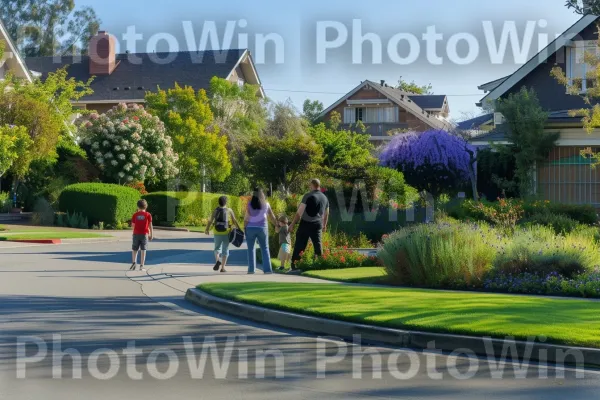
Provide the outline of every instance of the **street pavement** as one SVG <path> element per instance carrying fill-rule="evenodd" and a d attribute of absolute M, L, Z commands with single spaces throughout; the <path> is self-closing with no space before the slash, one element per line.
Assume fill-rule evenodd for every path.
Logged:
<path fill-rule="evenodd" d="M 228 274 L 213 273 L 212 239 L 200 234 L 159 231 L 148 255 L 148 271 L 130 271 L 129 232 L 116 232 L 118 241 L 50 246 L 46 245 L 0 244 L 0 399 L 90 399 L 245 399 L 599 399 L 600 373 L 593 370 L 579 371 L 525 363 L 492 364 L 487 359 L 406 349 L 349 344 L 333 338 L 327 339 L 262 325 L 201 309 L 185 302 L 183 296 L 187 289 L 201 282 L 250 281 L 260 280 L 321 282 L 313 279 L 277 275 L 245 275 L 245 249 L 233 250 Z"/>

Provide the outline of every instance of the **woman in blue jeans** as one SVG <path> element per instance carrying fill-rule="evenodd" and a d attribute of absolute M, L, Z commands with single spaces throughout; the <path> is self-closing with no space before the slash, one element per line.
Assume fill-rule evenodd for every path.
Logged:
<path fill-rule="evenodd" d="M 271 274 L 272 270 L 269 247 L 268 218 L 276 225 L 276 218 L 263 192 L 260 188 L 255 188 L 252 198 L 247 207 L 244 222 L 248 252 L 248 274 L 254 274 L 256 269 L 256 254 L 255 249 L 256 241 L 258 241 L 261 250 L 263 262 L 263 272 L 266 274 Z"/>

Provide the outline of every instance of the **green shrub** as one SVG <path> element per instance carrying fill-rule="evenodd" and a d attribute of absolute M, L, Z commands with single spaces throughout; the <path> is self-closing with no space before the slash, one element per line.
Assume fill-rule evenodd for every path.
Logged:
<path fill-rule="evenodd" d="M 247 194 L 251 192 L 251 188 L 250 181 L 247 176 L 247 175 L 241 172 L 233 172 L 222 182 L 213 182 L 211 185 L 211 190 L 218 193 L 223 193 L 235 196 L 239 196 Z"/>
<path fill-rule="evenodd" d="M 502 274 L 518 274 L 529 273 L 544 276 L 554 272 L 564 277 L 570 278 L 600 266 L 600 249 L 593 238 L 582 232 L 575 232 L 564 235 L 557 235 L 552 228 L 539 226 L 518 230 L 513 237 L 501 250 L 494 262 L 495 272 Z"/>
<path fill-rule="evenodd" d="M 543 201 L 524 202 L 524 209 L 526 217 L 534 215 L 544 211 L 551 214 L 557 214 L 564 215 L 582 224 L 591 225 L 598 223 L 598 217 L 596 209 L 590 205 L 586 205 L 555 203 Z"/>
<path fill-rule="evenodd" d="M 376 257 L 370 257 L 349 249 L 332 247 L 332 248 L 324 247 L 322 257 L 315 257 L 313 245 L 310 243 L 305 252 L 301 253 L 301 259 L 297 262 L 296 267 L 303 271 L 320 270 L 343 269 L 365 267 L 378 265 L 378 261 Z"/>
<path fill-rule="evenodd" d="M 405 285 L 435 287 L 435 288 L 446 287 L 479 286 L 492 266 L 497 249 L 489 244 L 503 240 L 496 231 L 485 224 L 479 225 L 444 221 L 432 224 L 423 224 L 412 227 L 404 228 L 387 237 L 380 248 L 378 254 L 388 273 L 397 283 Z"/>
<path fill-rule="evenodd" d="M 39 198 L 36 202 L 33 210 L 32 219 L 32 224 L 39 226 L 52 226 L 54 223 L 54 216 L 55 212 L 52 206 L 47 200 L 43 198 Z"/>
<path fill-rule="evenodd" d="M 129 221 L 137 209 L 137 202 L 140 198 L 139 192 L 134 189 L 128 187 L 112 184 L 90 183 L 83 183 L 67 186 L 62 192 L 59 199 L 60 212 L 80 213 L 88 219 L 88 223 L 95 224 L 102 222 L 112 225 Z"/>
<path fill-rule="evenodd" d="M 219 194 L 195 192 L 158 192 L 142 196 L 149 204 L 148 210 L 153 216 L 153 220 L 158 225 L 172 226 L 176 224 L 184 224 L 190 221 L 200 221 L 209 219 L 213 211 L 218 205 Z M 239 219 L 243 216 L 241 198 L 234 196 L 228 196 L 228 205 L 234 212 Z"/>
<path fill-rule="evenodd" d="M 552 214 L 544 212 L 531 215 L 531 216 L 522 220 L 520 224 L 527 227 L 531 227 L 537 225 L 547 226 L 552 228 L 557 234 L 563 234 L 572 232 L 580 226 L 578 222 L 568 216 L 560 214 Z"/>
<path fill-rule="evenodd" d="M 543 214 L 547 214 L 562 215 L 582 224 L 591 225 L 598 223 L 598 218 L 595 207 L 588 205 L 584 205 L 555 203 L 540 200 L 532 201 L 512 200 L 523 207 L 524 219 L 530 218 L 536 215 Z M 466 200 L 449 206 L 447 211 L 448 215 L 459 220 L 465 220 L 486 221 L 491 222 L 483 211 L 485 208 L 493 208 L 499 211 L 500 207 L 499 202 L 490 202 L 485 200 L 478 202 L 471 200 Z"/>
<path fill-rule="evenodd" d="M 12 207 L 12 202 L 11 197 L 9 192 L 0 192 L 0 213 L 7 213 L 11 211 Z"/>

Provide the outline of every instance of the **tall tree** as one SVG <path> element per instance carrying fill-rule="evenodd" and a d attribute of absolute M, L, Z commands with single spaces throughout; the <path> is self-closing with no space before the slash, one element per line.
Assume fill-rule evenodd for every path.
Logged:
<path fill-rule="evenodd" d="M 219 128 L 214 123 L 214 118 L 208 97 L 204 90 L 195 91 L 190 86 L 182 87 L 176 84 L 174 88 L 146 93 L 146 103 L 151 113 L 157 116 L 165 125 L 167 134 L 172 138 L 174 151 L 179 154 L 178 166 L 181 178 L 189 182 L 197 182 L 205 176 L 222 182 L 231 172 L 232 167 L 229 158 L 227 148 L 227 137 L 219 136 Z"/>
<path fill-rule="evenodd" d="M 87 6 L 76 9 L 74 0 L 0 0 L 0 17 L 6 26 L 9 34 L 16 43 L 22 53 L 27 57 L 75 54 L 86 54 L 90 38 L 96 34 L 101 22 L 92 8 Z"/>
<path fill-rule="evenodd" d="M 587 14 L 600 15 L 600 0 L 567 0 L 566 5 L 569 9 L 573 9 L 576 13 L 584 15 Z"/>
<path fill-rule="evenodd" d="M 509 145 L 496 146 L 498 150 L 513 155 L 515 162 L 515 176 L 521 197 L 533 195 L 533 174 L 535 170 L 536 163 L 545 161 L 559 136 L 559 133 L 551 133 L 544 130 L 548 115 L 541 107 L 537 96 L 533 89 L 529 90 L 524 87 L 518 93 L 512 94 L 506 98 L 499 100 L 496 106 L 496 111 L 501 113 L 506 120 L 507 138 Z"/>
<path fill-rule="evenodd" d="M 423 85 L 418 85 L 414 80 L 410 82 L 403 80 L 401 75 L 395 88 L 406 92 L 420 95 L 424 95 L 433 94 L 433 88 L 431 84 Z"/>
<path fill-rule="evenodd" d="M 305 134 L 307 132 L 309 125 L 305 119 L 299 116 L 291 101 L 273 103 L 270 110 L 270 118 L 267 123 L 265 130 L 266 135 L 278 138 L 282 138 L 288 134 L 301 135 Z"/>
<path fill-rule="evenodd" d="M 211 109 L 214 116 L 214 124 L 218 126 L 220 134 L 228 138 L 228 148 L 233 163 L 237 165 L 241 164 L 243 160 L 243 149 L 251 140 L 259 136 L 266 125 L 267 117 L 266 100 L 259 95 L 259 88 L 254 85 L 245 84 L 241 86 L 221 78 L 213 77 L 210 83 L 209 96 Z"/>
<path fill-rule="evenodd" d="M 322 154 L 322 149 L 311 137 L 305 134 L 297 134 L 292 132 L 281 138 L 273 136 L 266 136 L 256 139 L 248 145 L 246 150 L 249 161 L 249 169 L 255 180 L 259 181 L 265 184 L 272 184 L 286 191 L 298 183 L 300 177 L 310 173 L 320 166 Z"/>
<path fill-rule="evenodd" d="M 320 115 L 324 109 L 323 103 L 317 100 L 312 101 L 307 98 L 303 104 L 303 117 L 312 124 L 317 123 Z"/>

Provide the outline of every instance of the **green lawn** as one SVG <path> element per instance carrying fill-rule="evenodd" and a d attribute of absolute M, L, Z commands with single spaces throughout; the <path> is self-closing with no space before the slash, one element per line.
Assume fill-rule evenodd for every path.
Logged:
<path fill-rule="evenodd" d="M 302 274 L 304 276 L 321 279 L 344 282 L 372 284 L 385 284 L 388 280 L 387 272 L 384 267 L 363 267 L 361 268 L 335 269 L 336 270 L 308 271 Z"/>
<path fill-rule="evenodd" d="M 198 287 L 216 296 L 271 308 L 347 321 L 387 327 L 437 332 L 500 337 L 513 336 L 519 339 L 543 335 L 548 338 L 548 342 L 600 348 L 600 302 L 570 299 L 561 299 L 495 294 L 441 291 L 383 287 L 360 287 L 335 284 L 261 283 L 204 284 Z"/>
<path fill-rule="evenodd" d="M 73 239 L 96 238 L 101 238 L 110 237 L 107 235 L 87 232 L 59 231 L 52 231 L 52 229 L 44 229 L 46 230 L 34 231 L 23 231 L 19 232 L 15 231 L 0 232 L 0 241 L 13 240 L 32 240 L 55 239 Z"/>

